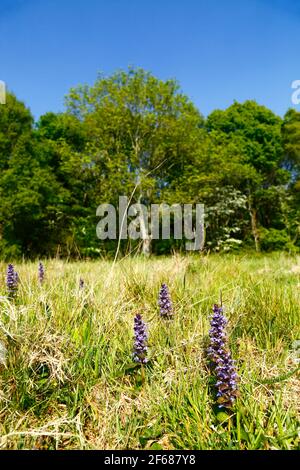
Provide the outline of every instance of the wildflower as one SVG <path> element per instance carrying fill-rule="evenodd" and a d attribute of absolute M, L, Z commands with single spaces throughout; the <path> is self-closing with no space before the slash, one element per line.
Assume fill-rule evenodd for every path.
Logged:
<path fill-rule="evenodd" d="M 18 284 L 16 277 L 16 272 L 15 274 L 14 266 L 11 264 L 9 264 L 7 269 L 6 282 L 8 294 L 8 296 L 12 298 L 13 297 L 15 296 L 17 292 Z"/>
<path fill-rule="evenodd" d="M 216 384 L 217 392 L 217 400 L 220 409 L 221 407 L 230 408 L 234 404 L 237 394 L 237 381 L 238 377 L 235 368 L 234 362 L 231 357 L 231 354 L 228 348 L 227 342 L 228 343 L 225 329 L 227 324 L 227 320 L 223 314 L 223 309 L 217 305 L 214 305 L 213 310 L 214 313 L 211 319 L 211 328 L 209 332 L 210 340 L 210 345 L 208 349 L 208 355 L 216 374 L 217 380 Z"/>
<path fill-rule="evenodd" d="M 17 271 L 16 272 L 15 270 L 14 275 L 16 286 L 18 284 L 20 280 L 19 275 Z"/>
<path fill-rule="evenodd" d="M 141 314 L 136 314 L 134 321 L 134 338 L 133 359 L 134 361 L 141 364 L 145 364 L 148 362 L 147 355 L 147 346 L 148 336 L 147 327 L 143 320 Z"/>
<path fill-rule="evenodd" d="M 80 277 L 79 284 L 79 289 L 83 289 L 84 287 L 84 280 L 81 278 Z"/>
<path fill-rule="evenodd" d="M 41 263 L 43 262 L 39 262 L 38 272 L 38 276 L 40 284 L 42 284 L 44 281 L 45 276 L 45 272 L 44 265 Z"/>
<path fill-rule="evenodd" d="M 162 284 L 159 294 L 158 305 L 159 303 L 160 311 L 160 316 L 164 318 L 170 318 L 174 315 L 172 303 L 168 287 L 166 284 Z"/>

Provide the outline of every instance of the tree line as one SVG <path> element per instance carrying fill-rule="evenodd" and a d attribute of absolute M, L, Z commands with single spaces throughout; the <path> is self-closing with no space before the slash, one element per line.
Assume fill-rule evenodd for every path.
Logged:
<path fill-rule="evenodd" d="M 115 240 L 100 241 L 96 235 L 96 208 L 103 203 L 111 203 L 117 207 L 119 195 L 132 195 L 132 201 L 146 204 L 159 203 L 203 203 L 205 207 L 206 242 L 204 250 L 217 251 L 252 249 L 258 251 L 285 250 L 296 253 L 300 247 L 300 112 L 290 108 L 283 118 L 253 101 L 236 102 L 224 110 L 215 110 L 205 119 L 188 97 L 182 93 L 177 82 L 173 80 L 162 81 L 142 69 L 130 68 L 107 77 L 100 74 L 92 86 L 81 86 L 71 89 L 66 99 L 65 113 L 45 113 L 35 122 L 28 108 L 10 92 L 0 110 L 0 258 L 35 257 L 39 256 L 94 257 L 114 253 L 117 245 Z M 163 254 L 183 249 L 183 241 L 171 240 L 153 240 L 151 247 L 152 253 Z M 136 252 L 143 249 L 138 242 L 123 239 L 120 245 L 121 253 Z"/>

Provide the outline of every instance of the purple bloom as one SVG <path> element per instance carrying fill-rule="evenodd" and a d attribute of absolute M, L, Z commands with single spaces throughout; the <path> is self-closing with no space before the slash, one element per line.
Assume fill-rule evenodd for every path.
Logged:
<path fill-rule="evenodd" d="M 16 285 L 18 285 L 18 284 L 20 280 L 19 275 L 17 271 L 14 271 L 14 276 Z"/>
<path fill-rule="evenodd" d="M 44 281 L 45 276 L 45 272 L 44 265 L 41 263 L 43 262 L 39 262 L 38 272 L 38 276 L 40 284 L 42 284 Z"/>
<path fill-rule="evenodd" d="M 209 331 L 210 341 L 210 345 L 207 352 L 217 378 L 216 386 L 217 390 L 217 401 L 221 409 L 223 407 L 228 408 L 232 407 L 237 395 L 237 385 L 238 377 L 236 372 L 234 363 L 227 345 L 227 337 L 225 331 L 227 321 L 223 313 L 223 309 L 214 304 L 213 313 L 211 320 L 211 328 Z"/>
<path fill-rule="evenodd" d="M 141 364 L 145 364 L 148 362 L 147 355 L 147 346 L 148 336 L 147 327 L 145 323 L 144 323 L 140 314 L 136 314 L 134 321 L 134 338 L 133 359 L 134 361 Z"/>
<path fill-rule="evenodd" d="M 79 284 L 79 289 L 83 289 L 84 287 L 84 280 L 81 278 L 80 277 Z"/>
<path fill-rule="evenodd" d="M 17 273 L 15 272 L 14 267 L 12 264 L 9 264 L 7 269 L 6 282 L 8 294 L 8 296 L 12 298 L 16 295 L 18 287 L 18 280 L 19 278 Z"/>
<path fill-rule="evenodd" d="M 170 318 L 174 315 L 172 303 L 168 287 L 166 284 L 162 284 L 159 294 L 158 305 L 159 303 L 160 311 L 160 316 L 164 318 Z"/>

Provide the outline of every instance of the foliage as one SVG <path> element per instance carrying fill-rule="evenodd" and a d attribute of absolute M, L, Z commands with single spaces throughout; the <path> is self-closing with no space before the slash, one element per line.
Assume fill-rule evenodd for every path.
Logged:
<path fill-rule="evenodd" d="M 295 248 L 291 242 L 286 230 L 280 230 L 273 228 L 269 229 L 261 229 L 261 240 L 262 248 L 266 251 L 274 251 L 287 250 L 295 251 Z"/>
<path fill-rule="evenodd" d="M 300 249 L 300 175 L 300 153 L 299 149 L 300 113 L 289 109 L 283 119 L 254 101 L 236 102 L 227 109 L 214 111 L 205 119 L 190 100 L 181 91 L 177 82 L 173 80 L 162 81 L 142 69 L 130 68 L 107 77 L 100 75 L 94 85 L 72 88 L 66 100 L 66 113 L 45 113 L 35 125 L 29 110 L 9 92 L 7 98 L 7 104 L 0 107 L 0 257 L 5 258 L 48 256 L 57 255 L 76 258 L 115 255 L 117 244 L 116 240 L 100 241 L 96 236 L 96 209 L 101 202 L 117 205 L 120 194 L 132 197 L 131 203 L 142 202 L 148 206 L 152 203 L 201 203 L 205 205 L 206 219 L 206 250 L 225 251 L 247 247 L 265 250 L 278 249 Z M 155 240 L 143 244 L 142 250 L 159 254 L 183 250 L 184 243 L 177 240 Z M 140 250 L 140 243 L 122 240 L 120 244 L 121 254 Z"/>

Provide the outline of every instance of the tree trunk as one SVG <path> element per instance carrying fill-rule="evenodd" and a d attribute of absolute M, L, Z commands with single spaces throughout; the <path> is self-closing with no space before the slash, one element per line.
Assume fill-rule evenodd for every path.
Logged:
<path fill-rule="evenodd" d="M 148 257 L 151 255 L 151 244 L 152 240 L 148 230 L 147 229 L 143 216 L 141 216 L 140 219 L 140 228 L 142 236 L 142 254 Z M 139 203 L 141 199 L 141 197 L 140 196 Z"/>
<path fill-rule="evenodd" d="M 144 239 L 143 238 L 142 254 L 148 257 L 151 255 L 151 243 L 152 241 L 150 235 L 148 238 Z"/>
<path fill-rule="evenodd" d="M 250 195 L 248 200 L 249 206 L 249 211 L 251 220 L 251 224 L 252 234 L 254 239 L 256 252 L 260 252 L 260 242 L 258 229 L 257 210 L 253 207 L 252 202 L 252 198 Z"/>

